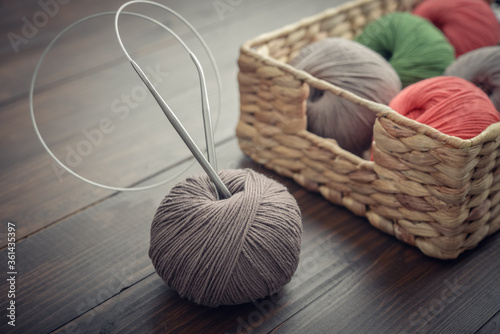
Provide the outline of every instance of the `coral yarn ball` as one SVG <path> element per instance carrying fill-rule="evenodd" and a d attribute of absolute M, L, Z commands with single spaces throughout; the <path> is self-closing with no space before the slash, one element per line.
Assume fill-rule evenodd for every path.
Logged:
<path fill-rule="evenodd" d="M 500 41 L 500 24 L 495 14 L 490 6 L 484 0 L 425 0 L 414 9 L 413 14 L 426 18 L 442 31 L 449 41 L 454 46 L 456 57 L 471 51 L 483 47 L 497 45 Z"/>
<path fill-rule="evenodd" d="M 448 76 L 441 76 L 420 81 L 406 88 L 392 100 L 389 106 L 400 114 L 416 121 L 430 126 L 445 134 L 463 139 L 470 139 L 480 134 L 490 125 L 500 121 L 500 115 L 484 92 L 473 84 L 461 78 Z"/>

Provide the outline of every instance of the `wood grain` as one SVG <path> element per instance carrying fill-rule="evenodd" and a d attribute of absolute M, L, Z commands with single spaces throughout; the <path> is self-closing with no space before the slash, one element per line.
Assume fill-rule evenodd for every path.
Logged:
<path fill-rule="evenodd" d="M 494 317 L 493 317 L 476 333 L 480 334 L 491 333 L 496 333 L 500 331 L 500 312 L 497 312 Z"/>
<path fill-rule="evenodd" d="M 59 81 L 48 84 L 41 83 L 41 92 L 36 94 L 34 104 L 39 127 L 49 146 L 64 163 L 69 149 L 76 150 L 79 143 L 87 138 L 82 133 L 97 128 L 104 117 L 112 121 L 115 129 L 73 169 L 84 176 L 99 182 L 119 186 L 129 186 L 182 161 L 189 153 L 157 107 L 153 99 L 148 96 L 135 108 L 129 108 L 129 113 L 115 112 L 111 105 L 124 94 L 129 95 L 140 83 L 130 66 L 124 61 L 107 63 L 107 68 L 97 61 L 92 70 L 87 69 L 94 57 L 87 58 L 88 64 L 65 53 L 80 48 L 81 39 L 74 35 L 74 39 L 64 43 L 63 53 L 46 64 L 48 74 L 62 66 L 72 79 Z M 36 140 L 28 114 L 29 107 L 26 98 L 8 104 L 0 114 L 0 133 L 10 135 L 0 137 L 2 155 L 0 167 L 2 189 L 17 188 L 18 196 L 10 192 L 3 192 L 0 197 L 5 209 L 0 212 L 0 219 L 33 222 L 22 225 L 18 237 L 22 238 L 108 196 L 111 192 L 90 187 L 66 173 L 58 176 L 61 172 Z M 191 14 L 205 17 L 207 12 L 214 11 L 203 35 L 216 57 L 222 75 L 224 100 L 216 140 L 222 140 L 234 135 L 238 107 L 236 77 L 238 48 L 242 42 L 255 34 L 280 27 L 274 19 L 277 11 L 288 14 L 289 19 L 300 19 L 301 3 L 257 3 L 247 9 L 243 3 L 241 10 L 220 20 L 213 8 L 197 9 Z M 182 110 L 179 116 L 198 143 L 203 144 L 196 70 L 179 46 L 170 41 L 167 45 L 158 45 L 154 48 L 145 47 L 146 56 L 137 58 L 140 64 L 154 68 L 159 64 L 161 71 L 168 72 L 168 76 L 157 88 L 174 110 Z M 212 88 L 209 92 L 216 103 L 215 81 L 206 58 L 200 56 Z M 37 61 L 28 57 L 21 57 L 23 64 L 11 64 L 1 69 L 14 71 Z M 95 55 L 96 59 L 109 57 L 109 53 L 124 59 L 115 45 Z M 111 28 L 99 39 L 100 43 L 108 43 L 115 36 Z M 262 22 L 257 31 L 250 29 L 252 20 Z M 156 30 L 154 35 L 160 40 L 164 35 L 163 31 Z M 240 33 L 223 35 L 226 28 Z M 316 6 L 328 6 L 328 1 L 320 1 Z M 74 17 L 69 16 L 62 26 L 69 24 Z M 16 80 L 30 80 L 20 74 Z M 25 207 L 19 199 L 27 201 L 30 205 Z M 32 181 L 44 182 L 42 188 Z M 186 18 L 197 21 L 188 14 Z M 151 32 L 147 25 L 144 31 Z M 0 247 L 6 245 L 2 239 Z M 186 42 L 193 42 L 192 36 Z M 208 22 L 206 17 L 200 22 Z M 85 35 L 86 29 L 79 34 Z M 314 7 L 308 11 L 314 13 Z"/>
<path fill-rule="evenodd" d="M 292 281 L 275 296 L 244 305 L 207 308 L 183 300 L 158 277 L 148 257 L 150 223 L 160 201 L 177 181 L 201 170 L 197 165 L 158 189 L 137 193 L 120 193 L 92 187 L 65 173 L 58 176 L 50 158 L 36 139 L 29 116 L 28 93 L 32 72 L 43 49 L 56 34 L 69 24 L 92 13 L 116 9 L 123 1 L 71 0 L 15 53 L 7 37 L 9 32 L 21 33 L 24 16 L 30 21 L 41 8 L 38 0 L 12 1 L 0 0 L 0 78 L 0 230 L 2 281 L 6 279 L 6 222 L 15 222 L 17 230 L 16 328 L 6 323 L 7 284 L 0 284 L 1 333 L 400 333 L 497 333 L 500 310 L 499 266 L 500 234 L 495 234 L 455 261 L 441 261 L 428 258 L 418 251 L 371 227 L 368 221 L 326 201 L 318 194 L 306 191 L 291 180 L 283 178 L 262 168 L 241 153 L 234 134 L 239 108 L 236 64 L 239 46 L 247 40 L 343 2 L 321 0 L 305 1 L 162 1 L 186 17 L 201 33 L 213 51 L 221 72 L 224 96 L 216 140 L 220 168 L 252 168 L 286 185 L 297 200 L 302 211 L 304 228 L 300 263 Z M 105 118 L 115 126 L 74 169 L 91 179 L 120 186 L 145 185 L 169 178 L 190 164 L 189 153 L 149 96 L 126 111 L 117 112 L 110 105 L 124 94 L 130 94 L 140 84 L 115 43 L 110 21 L 96 19 L 91 25 L 83 24 L 61 40 L 43 66 L 36 86 L 35 107 L 40 129 L 50 148 L 64 161 L 68 147 L 75 149 Z M 160 68 L 165 74 L 157 86 L 201 146 L 203 141 L 196 70 L 172 38 L 153 26 L 125 18 L 122 22 L 127 44 L 141 65 Z M 170 18 L 161 18 L 179 32 L 199 55 L 204 54 L 185 27 Z M 210 95 L 215 98 L 214 77 L 205 56 L 200 57 L 210 84 Z M 221 17 L 217 13 L 214 3 L 231 6 Z M 156 10 L 144 6 L 140 12 L 161 16 Z"/>

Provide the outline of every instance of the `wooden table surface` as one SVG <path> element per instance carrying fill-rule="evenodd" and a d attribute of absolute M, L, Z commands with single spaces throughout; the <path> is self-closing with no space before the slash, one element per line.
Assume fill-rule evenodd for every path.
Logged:
<path fill-rule="evenodd" d="M 244 41 L 339 4 L 342 0 L 274 0 L 161 1 L 186 17 L 200 32 L 212 50 L 219 66 L 223 84 L 223 99 L 216 136 L 220 168 L 253 168 L 285 184 L 298 202 L 303 214 L 303 237 L 300 263 L 293 280 L 275 296 L 244 305 L 207 308 L 182 299 L 156 275 L 148 255 L 150 225 L 158 204 L 174 184 L 187 176 L 202 172 L 198 166 L 185 170 L 192 162 L 189 153 L 151 97 L 143 94 L 140 82 L 118 47 L 114 33 L 112 15 L 101 16 L 76 26 L 58 40 L 42 64 L 35 86 L 34 107 L 40 130 L 54 154 L 83 176 L 102 183 L 121 187 L 142 186 L 163 180 L 169 181 L 159 188 L 140 192 L 117 192 L 88 185 L 56 166 L 37 139 L 29 117 L 29 86 L 35 66 L 45 47 L 66 26 L 92 13 L 116 10 L 123 1 L 73 0 L 0 0 L 0 79 L 0 228 L 1 244 L 0 333 L 249 333 L 500 333 L 500 234 L 493 235 L 455 261 L 441 261 L 424 256 L 421 252 L 371 227 L 368 221 L 326 201 L 320 195 L 306 191 L 291 181 L 263 169 L 241 153 L 234 134 L 239 111 L 236 61 L 240 46 Z M 147 22 L 128 16 L 120 20 L 125 43 L 139 63 L 148 71 L 162 94 L 201 146 L 203 139 L 199 91 L 196 70 L 179 45 L 163 30 Z M 149 6 L 143 5 L 130 8 L 160 19 L 178 32 L 198 55 L 206 70 L 213 109 L 217 109 L 215 78 L 207 57 L 186 27 L 177 20 Z M 15 227 L 15 268 L 8 269 L 8 226 Z M 10 302 L 15 301 L 15 327 L 9 325 Z M 12 275 L 16 284 L 5 283 Z"/>

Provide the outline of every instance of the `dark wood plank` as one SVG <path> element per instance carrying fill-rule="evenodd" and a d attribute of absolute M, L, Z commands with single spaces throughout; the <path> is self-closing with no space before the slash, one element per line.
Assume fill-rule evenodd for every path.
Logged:
<path fill-rule="evenodd" d="M 18 314 L 24 314 L 15 329 L 20 333 L 41 333 L 48 332 L 60 326 L 61 321 L 66 322 L 95 306 L 99 303 L 120 291 L 124 282 L 135 282 L 152 273 L 147 256 L 147 247 L 149 236 L 149 225 L 156 207 L 170 185 L 163 189 L 158 189 L 144 193 L 122 193 L 77 214 L 56 225 L 46 229 L 32 237 L 17 244 L 18 268 Z M 6 299 L 1 299 L 3 308 Z M 2 294 L 6 293 L 2 284 Z M 8 327 L 2 327 L 2 332 Z"/>
<path fill-rule="evenodd" d="M 1 30 L 6 33 L 0 36 L 0 53 L 3 65 L 0 69 L 0 75 L 6 84 L 0 92 L 0 105 L 19 98 L 27 94 L 32 73 L 40 55 L 51 40 L 62 30 L 77 20 L 99 12 L 116 11 L 124 1 L 114 0 L 105 2 L 96 0 L 74 1 L 48 9 L 40 5 L 38 0 L 22 1 L 6 1 L 1 4 L 0 19 Z M 67 32 L 55 46 L 49 55 L 59 59 L 73 59 L 77 65 L 75 75 L 91 72 L 117 62 L 126 62 L 122 54 L 110 52 L 110 46 L 117 45 L 115 40 L 106 39 L 106 31 L 113 33 L 113 16 L 106 16 L 88 21 Z M 132 51 L 136 51 L 140 55 L 159 49 L 165 45 L 165 39 L 172 45 L 173 41 L 163 30 L 140 19 L 133 19 L 125 16 L 121 22 L 125 41 Z M 168 1 L 167 5 L 184 16 L 201 32 L 209 31 L 220 25 L 221 20 L 212 2 L 178 1 Z M 165 23 L 182 36 L 186 37 L 188 30 L 181 22 L 151 6 L 145 5 L 138 5 L 129 7 Z M 57 64 L 44 72 L 40 80 L 41 85 L 53 84 L 67 78 L 67 69 Z M 33 33 L 24 27 L 34 23 L 34 17 L 43 18 L 44 12 L 52 14 L 44 25 L 34 27 Z M 255 7 L 263 5 L 256 2 L 248 2 L 238 5 L 241 9 L 255 11 Z M 222 17 L 225 24 L 237 18 L 237 16 L 227 14 Z M 16 43 L 20 37 L 23 42 Z M 53 3 L 49 0 L 42 3 Z"/>
<path fill-rule="evenodd" d="M 500 255 L 499 233 L 487 239 L 476 249 L 465 254 L 455 261 L 440 261 L 427 258 L 418 251 L 371 227 L 366 219 L 354 216 L 345 209 L 332 205 L 317 194 L 307 192 L 291 181 L 264 170 L 242 155 L 233 136 L 238 107 L 236 76 L 238 49 L 243 41 L 335 5 L 342 1 L 272 1 L 232 2 L 234 11 L 219 19 L 211 2 L 198 3 L 193 0 L 168 3 L 199 28 L 214 52 L 222 72 L 225 96 L 221 125 L 217 134 L 219 163 L 222 168 L 254 168 L 287 185 L 302 209 L 304 229 L 300 264 L 293 280 L 279 294 L 254 303 L 214 309 L 198 306 L 182 299 L 156 275 L 147 256 L 150 223 L 159 202 L 176 181 L 157 189 L 141 193 L 114 193 L 89 186 L 64 173 L 61 183 L 52 168 L 50 159 L 36 141 L 28 118 L 26 95 L 31 72 L 42 49 L 58 31 L 69 23 L 92 12 L 116 8 L 119 1 L 74 1 L 65 7 L 16 56 L 5 42 L 5 34 L 0 35 L 1 77 L 5 78 L 0 95 L 0 204 L 0 221 L 14 221 L 18 228 L 17 326 L 13 329 L 4 321 L 0 323 L 0 332 L 27 333 L 197 333 L 242 333 L 253 332 L 305 333 L 497 333 L 500 309 L 499 268 L 494 259 Z M 63 157 L 67 145 L 76 146 L 84 137 L 82 130 L 96 128 L 103 117 L 111 118 L 117 127 L 75 169 L 92 178 L 119 185 L 146 184 L 171 176 L 184 165 L 188 153 L 151 100 L 146 100 L 123 120 L 110 109 L 110 102 L 135 88 L 136 79 L 116 47 L 106 45 L 105 22 L 75 32 L 46 64 L 36 98 L 37 115 L 50 146 Z M 141 29 L 131 30 L 128 36 L 141 64 L 153 66 L 160 63 L 169 65 L 169 82 L 158 86 L 202 143 L 201 124 L 192 121 L 199 118 L 198 89 L 194 67 L 181 56 L 181 50 L 159 30 L 141 24 Z M 37 0 L 0 2 L 0 27 L 4 32 L 20 28 L 20 17 L 38 12 Z M 174 22 L 166 20 L 185 36 L 187 31 Z M 87 53 L 91 47 L 97 49 L 93 60 Z M 7 295 L 7 285 L 1 284 L 0 295 Z M 1 298 L 0 308 L 6 309 L 8 299 Z M 450 294 L 450 286 L 458 290 L 455 300 Z M 199 167 L 183 175 L 201 172 Z M 135 26 L 124 22 L 125 30 Z M 0 257 L 6 261 L 5 248 Z"/>
<path fill-rule="evenodd" d="M 477 331 L 498 309 L 499 294 L 495 284 L 499 269 L 488 265 L 500 251 L 498 236 L 489 239 L 474 252 L 467 253 L 457 261 L 447 262 L 427 258 L 416 250 L 393 239 L 370 227 L 364 219 L 351 217 L 346 221 L 343 209 L 330 205 L 314 194 L 303 194 L 300 188 L 294 191 L 303 211 L 304 237 L 299 268 L 291 283 L 278 295 L 252 304 L 214 309 L 198 306 L 182 300 L 154 274 L 105 302 L 96 309 L 65 325 L 57 331 L 62 333 L 68 328 L 87 328 L 94 333 L 111 327 L 115 332 L 128 331 L 139 333 L 164 333 L 219 332 L 242 333 L 250 332 L 265 333 L 274 330 L 280 333 L 469 333 Z M 146 300 L 135 306 L 141 296 L 147 296 Z"/>
<path fill-rule="evenodd" d="M 499 299 L 493 286 L 498 267 L 487 273 L 473 270 L 490 262 L 490 255 L 499 253 L 498 241 L 490 240 L 478 253 L 452 263 L 429 259 L 417 251 L 390 238 L 373 229 L 361 218 L 359 222 L 343 219 L 342 210 L 311 194 L 301 194 L 301 190 L 296 189 L 295 193 L 303 210 L 304 220 L 304 237 L 301 262 L 293 280 L 279 295 L 253 304 L 215 309 L 204 308 L 179 299 L 176 293 L 163 286 L 159 277 L 150 277 L 104 303 L 93 313 L 89 313 L 59 329 L 62 333 L 66 328 L 89 328 L 95 332 L 111 326 L 118 332 L 126 329 L 139 333 L 182 332 L 194 332 L 208 329 L 212 332 L 246 332 L 249 328 L 265 333 L 276 327 L 278 332 L 319 332 L 364 333 L 373 328 L 378 329 L 373 333 L 414 333 L 421 329 L 411 327 L 411 322 L 422 323 L 421 319 L 412 314 L 422 314 L 426 322 L 421 332 L 474 332 L 476 326 L 498 305 L 493 304 Z M 453 295 L 447 289 L 451 286 L 458 287 L 458 297 L 449 311 L 429 309 L 442 298 L 452 299 Z M 141 296 L 152 296 L 151 304 L 146 302 L 131 310 L 116 305 L 134 305 Z M 466 282 L 454 280 L 457 273 L 462 271 L 461 263 L 466 266 Z M 471 313 L 471 308 L 463 306 L 462 299 L 467 300 L 477 311 Z M 318 325 L 318 320 L 330 320 L 325 326 Z M 147 318 L 156 320 L 147 323 L 136 320 Z M 327 223 L 326 217 L 338 218 Z M 318 319 L 316 313 L 326 318 Z M 490 297 L 485 301 L 484 294 Z"/>
<path fill-rule="evenodd" d="M 64 159 L 69 149 L 76 150 L 77 145 L 86 138 L 81 132 L 99 128 L 100 119 L 109 118 L 117 128 L 77 166 L 76 171 L 99 182 L 121 186 L 127 186 L 176 164 L 187 156 L 187 151 L 159 110 L 154 101 L 149 96 L 123 120 L 123 114 L 114 112 L 109 105 L 123 94 L 129 94 L 138 84 L 138 80 L 129 65 L 117 63 L 96 73 L 91 73 L 39 93 L 35 98 L 35 109 L 40 128 L 49 145 L 60 158 Z M 1 194 L 0 199 L 4 205 L 0 218 L 20 222 L 29 221 L 33 223 L 20 225 L 19 238 L 26 236 L 76 211 L 108 196 L 111 192 L 91 188 L 66 173 L 59 178 L 55 170 L 60 171 L 47 155 L 35 138 L 27 112 L 27 101 L 23 99 L 8 105 L 0 115 L 0 133 L 14 132 L 7 137 L 1 137 L 0 142 L 3 157 L 0 166 L 2 188 L 10 190 Z M 220 23 L 235 32 L 230 34 L 218 27 L 204 33 L 208 43 L 215 47 L 213 52 L 218 59 L 224 85 L 224 101 L 221 122 L 216 138 L 220 140 L 233 135 L 238 113 L 237 86 L 235 82 L 237 69 L 236 62 L 239 47 L 241 42 L 257 33 L 250 24 L 257 19 L 264 22 L 258 29 L 269 30 L 280 26 L 272 19 L 278 3 L 257 5 L 253 17 L 245 17 L 249 12 L 237 12 Z M 179 116 L 186 123 L 198 142 L 202 143 L 201 124 L 199 114 L 198 84 L 195 69 L 178 45 L 173 45 L 138 59 L 145 67 L 148 63 L 154 68 L 158 64 L 170 74 L 158 88 L 175 110 L 182 110 Z M 284 5 L 279 9 L 288 15 L 281 18 L 283 24 L 298 18 L 304 4 L 297 2 Z M 215 89 L 212 75 L 212 97 Z M 113 31 L 108 31 L 109 38 L 113 38 Z M 115 45 L 114 51 L 118 56 L 120 52 Z M 186 69 L 191 76 L 185 77 Z M 170 150 L 165 149 L 168 142 Z"/>
<path fill-rule="evenodd" d="M 476 333 L 481 334 L 497 333 L 500 332 L 500 311 L 499 311 Z"/>
<path fill-rule="evenodd" d="M 0 106 L 27 96 L 30 80 L 37 61 L 44 49 L 57 34 L 72 23 L 89 15 L 107 11 L 116 11 L 124 1 L 74 0 L 65 5 L 60 5 L 53 16 L 30 37 L 20 44 L 17 54 L 8 35 L 13 33 L 23 38 L 23 28 L 27 22 L 33 23 L 33 17 L 45 11 L 36 0 L 27 0 L 23 2 L 5 1 L 1 3 L 0 20 L 0 29 L 6 33 L 0 36 L 0 55 L 3 59 L 0 74 L 4 83 L 0 92 Z M 226 7 L 215 6 L 214 2 L 190 0 L 188 1 L 168 1 L 164 3 L 182 15 L 206 38 L 208 32 L 217 31 L 227 39 L 228 33 L 239 38 L 237 47 L 233 48 L 229 43 L 222 47 L 216 47 L 207 39 L 208 43 L 215 55 L 226 54 L 231 48 L 236 53 L 240 44 L 250 38 L 301 18 L 301 14 L 311 15 L 334 5 L 344 0 L 329 1 L 319 0 L 308 4 L 308 8 L 284 12 L 280 17 L 258 21 L 262 24 L 252 25 L 264 13 L 275 13 L 286 9 L 289 3 L 282 1 L 265 2 L 261 1 L 221 2 Z M 107 33 L 113 34 L 113 16 L 105 16 L 88 21 L 67 32 L 54 46 L 48 57 L 60 60 L 71 59 L 75 65 L 73 76 L 80 76 L 97 71 L 113 64 L 127 62 L 121 53 L 110 52 L 110 47 L 117 46 L 116 40 L 107 38 Z M 143 20 L 125 16 L 120 26 L 126 43 L 131 52 L 137 56 L 148 54 L 176 42 L 162 29 Z M 129 9 L 151 16 L 166 24 L 184 38 L 193 37 L 188 29 L 178 20 L 154 7 L 146 5 L 138 5 Z M 67 68 L 56 62 L 51 67 L 42 70 L 40 77 L 40 87 L 50 86 L 68 79 Z"/>
<path fill-rule="evenodd" d="M 66 323 L 80 323 L 71 320 L 87 310 L 87 316 L 101 317 L 89 310 L 113 296 L 119 297 L 121 290 L 152 274 L 153 270 L 147 255 L 149 239 L 149 225 L 157 205 L 165 193 L 161 189 L 142 194 L 119 194 L 23 241 L 17 246 L 20 259 L 29 254 L 34 254 L 19 264 L 19 312 L 25 320 L 15 330 L 24 333 L 39 331 L 46 332 L 63 325 L 62 329 L 66 330 Z M 304 307 L 312 298 L 308 286 L 313 287 L 317 298 L 330 284 L 331 276 L 321 274 L 324 264 L 333 264 L 335 268 L 328 271 L 337 275 L 339 280 L 351 273 L 344 256 L 340 254 L 335 255 L 330 248 L 324 246 L 325 236 L 333 234 L 332 225 L 320 223 L 327 217 L 336 216 L 338 226 L 343 224 L 350 232 L 357 226 L 371 230 L 360 218 L 353 221 L 352 215 L 345 210 L 331 205 L 318 195 L 313 196 L 290 181 L 278 178 L 294 189 L 302 209 L 310 208 L 310 218 L 316 223 L 304 226 L 304 256 L 313 260 L 314 269 L 308 261 L 299 269 L 290 297 L 295 307 L 287 309 L 290 315 Z M 209 311 L 205 308 L 195 306 L 199 311 L 193 313 L 193 304 L 185 302 L 176 312 L 178 319 L 187 319 L 175 324 L 189 331 L 205 323 L 192 321 L 200 316 L 199 312 L 207 315 L 207 320 L 216 312 L 221 319 L 227 317 L 221 309 Z M 248 167 L 259 169 L 239 152 L 234 139 L 220 147 L 221 167 Z M 169 300 L 162 302 L 171 315 L 173 306 L 177 309 L 180 300 L 175 292 L 169 291 Z M 95 328 L 90 325 L 99 322 L 82 317 L 84 332 L 93 332 Z M 50 283 L 51 289 L 46 289 L 46 284 L 29 285 L 34 281 Z M 220 324 L 228 329 L 233 328 L 233 319 L 227 323 Z M 54 265 L 39 266 L 49 258 Z M 341 236 L 332 236 L 329 242 L 336 247 L 334 241 Z M 322 261 L 315 265 L 316 257 L 320 257 Z M 269 176 L 277 177 L 266 171 Z M 43 306 L 35 308 L 31 305 Z M 128 320 L 124 318 L 126 327 Z M 159 301 L 163 298 L 161 293 Z"/>
<path fill-rule="evenodd" d="M 92 149 L 92 153 L 84 158 L 75 170 L 96 181 L 113 185 L 127 186 L 155 174 L 184 159 L 189 153 L 166 120 L 151 97 L 147 96 L 140 106 L 130 110 L 129 114 L 115 113 L 111 105 L 114 101 L 131 92 L 140 83 L 128 63 L 115 63 L 95 73 L 91 71 L 85 76 L 77 76 L 72 80 L 40 92 L 35 98 L 35 109 L 40 128 L 51 148 L 60 158 L 65 159 L 71 149 L 76 150 L 78 143 L 87 139 L 82 132 L 98 129 L 100 120 L 106 117 L 112 121 L 116 130 L 106 135 L 102 143 Z M 24 99 L 7 105 L 0 114 L 0 134 L 13 133 L 7 137 L 0 137 L 0 147 L 3 158 L 0 163 L 0 186 L 10 191 L 1 193 L 0 198 L 5 208 L 0 215 L 1 219 L 33 223 L 20 225 L 19 238 L 26 236 L 85 207 L 110 195 L 109 191 L 91 188 L 66 173 L 59 177 L 60 168 L 52 162 L 35 138 L 27 112 L 28 102 Z M 331 4 L 326 1 L 320 1 L 313 7 L 300 2 L 282 2 L 253 4 L 253 9 L 240 8 L 223 20 L 217 18 L 218 26 L 214 25 L 203 32 L 218 61 L 224 84 L 224 100 L 216 141 L 233 135 L 238 115 L 238 106 L 236 77 L 238 48 L 243 41 L 259 33 L 273 29 L 299 18 L 302 13 L 313 14 L 319 5 L 325 8 Z M 168 71 L 168 78 L 157 87 L 175 111 L 183 111 L 178 114 L 199 143 L 203 143 L 201 125 L 199 111 L 199 92 L 196 70 L 180 47 L 174 44 L 137 59 L 141 64 L 155 68 L 157 64 L 161 64 L 161 71 Z M 216 106 L 214 78 L 210 73 L 207 58 L 204 59 L 207 76 L 211 80 L 212 106 Z M 63 56 L 59 62 L 54 58 L 47 70 L 55 68 L 67 59 Z M 121 55 L 117 45 L 111 48 L 116 56 Z M 105 35 L 114 40 L 113 32 L 111 28 Z M 283 15 L 279 20 L 275 18 L 278 9 Z M 78 68 L 78 60 L 68 62 Z M 256 20 L 263 23 L 257 26 L 251 23 Z M 72 67 L 68 66 L 68 72 L 73 75 Z M 202 16 L 206 9 L 195 14 Z M 0 241 L 0 248 L 6 244 Z"/>
<path fill-rule="evenodd" d="M 402 253 L 399 247 L 390 247 L 371 263 L 367 263 L 349 280 L 344 281 L 305 309 L 298 315 L 279 327 L 277 333 L 325 332 L 329 329 L 342 333 L 474 333 L 499 310 L 500 290 L 495 282 L 500 272 L 500 267 L 495 265 L 491 266 L 492 257 L 498 256 L 500 249 L 500 236 L 496 235 L 482 243 L 479 248 L 467 253 L 455 261 L 442 261 L 428 258 L 408 257 L 408 252 Z"/>
<path fill-rule="evenodd" d="M 14 332 L 25 333 L 44 333 L 55 329 L 114 295 L 124 288 L 151 274 L 153 269 L 147 255 L 150 223 L 159 203 L 174 182 L 162 188 L 142 193 L 121 193 L 83 211 L 19 243 L 16 249 L 18 260 L 18 277 L 16 302 L 18 306 L 18 314 L 23 314 Z M 235 138 L 220 148 L 220 168 L 243 166 L 250 162 L 238 150 Z M 7 285 L 1 285 L 0 290 L 1 295 L 7 295 Z M 1 333 L 8 328 L 6 323 L 2 322 L 0 329 Z M 1 298 L 0 307 L 6 306 L 7 298 Z M 2 259 L 6 256 L 7 251 L 3 250 Z M 161 179 L 165 175 L 161 175 L 156 178 Z"/>

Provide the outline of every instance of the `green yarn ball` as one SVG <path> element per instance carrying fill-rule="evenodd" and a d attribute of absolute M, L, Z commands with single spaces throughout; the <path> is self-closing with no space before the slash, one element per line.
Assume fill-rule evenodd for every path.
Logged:
<path fill-rule="evenodd" d="M 355 40 L 382 55 L 391 64 L 398 74 L 404 87 L 424 79 L 441 75 L 447 67 L 454 61 L 455 51 L 442 32 L 427 20 L 406 12 L 397 12 L 385 16 L 367 25 L 362 33 Z"/>

